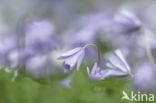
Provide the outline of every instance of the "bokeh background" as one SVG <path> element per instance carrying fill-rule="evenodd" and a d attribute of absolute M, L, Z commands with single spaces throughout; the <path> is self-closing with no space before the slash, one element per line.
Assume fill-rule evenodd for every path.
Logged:
<path fill-rule="evenodd" d="M 122 91 L 126 91 L 130 95 L 131 91 L 150 94 L 148 93 L 156 94 L 156 72 L 150 61 L 146 52 L 146 45 L 139 27 L 141 25 L 148 31 L 146 37 L 152 53 L 152 57 L 156 60 L 156 4 L 156 0 L 0 0 L 0 79 L 0 103 L 123 103 L 132 103 L 129 101 L 121 101 L 121 97 L 123 96 Z M 102 81 L 93 82 L 88 79 L 88 75 L 86 70 L 87 65 L 90 69 L 97 60 L 96 52 L 94 48 L 88 47 L 86 50 L 86 55 L 79 71 L 73 71 L 68 74 L 64 73 L 61 64 L 63 62 L 56 59 L 63 53 L 78 46 L 82 46 L 88 43 L 95 43 L 100 48 L 102 66 L 114 49 L 123 48 L 126 60 L 127 60 L 135 77 L 125 77 L 109 78 Z M 117 14 L 118 16 L 123 9 L 129 11 L 136 16 L 135 17 L 126 19 L 124 26 L 114 19 Z M 141 23 L 136 26 L 136 22 Z M 121 17 L 120 19 L 125 19 Z"/>

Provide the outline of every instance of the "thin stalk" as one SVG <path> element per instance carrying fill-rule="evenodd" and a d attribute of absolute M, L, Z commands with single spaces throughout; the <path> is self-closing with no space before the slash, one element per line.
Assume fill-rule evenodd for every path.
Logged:
<path fill-rule="evenodd" d="M 149 59 L 153 66 L 156 72 L 156 65 L 154 61 L 154 60 L 150 46 L 149 41 L 148 42 L 146 31 L 145 30 L 147 29 L 143 29 L 143 33 L 145 44 L 146 52 Z"/>
<path fill-rule="evenodd" d="M 94 44 L 87 44 L 82 48 L 85 49 L 89 46 L 91 46 L 95 48 L 97 52 L 98 60 L 98 66 L 100 67 L 101 66 L 100 59 L 101 61 L 100 56 L 100 51 L 98 47 Z"/>

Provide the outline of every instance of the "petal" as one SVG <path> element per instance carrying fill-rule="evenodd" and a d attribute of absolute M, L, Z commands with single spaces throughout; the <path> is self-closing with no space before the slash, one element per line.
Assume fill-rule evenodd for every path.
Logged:
<path fill-rule="evenodd" d="M 90 75 L 90 71 L 88 66 L 87 68 L 87 72 L 89 76 Z"/>
<path fill-rule="evenodd" d="M 126 62 L 120 50 L 116 50 L 114 55 L 113 55 L 109 58 L 109 61 L 111 62 L 106 64 L 107 66 L 112 69 L 115 69 L 123 72 L 130 72 L 127 70 L 127 67 L 125 63 Z M 123 60 L 124 60 L 124 63 Z M 121 57 L 121 58 L 120 58 Z M 128 64 L 127 64 L 128 65 Z M 129 67 L 129 66 L 128 67 Z"/>
<path fill-rule="evenodd" d="M 62 65 L 64 69 L 65 74 L 66 73 L 69 73 L 71 70 L 71 66 L 69 64 L 65 64 L 65 63 L 64 61 Z"/>
<path fill-rule="evenodd" d="M 77 70 L 78 70 L 80 66 L 85 55 L 85 51 L 83 50 L 81 50 L 82 52 L 77 62 Z"/>
<path fill-rule="evenodd" d="M 101 80 L 102 80 L 108 76 L 108 71 L 106 70 L 101 70 L 100 74 L 101 73 L 100 81 Z"/>
<path fill-rule="evenodd" d="M 82 50 L 82 47 L 78 47 L 76 48 L 71 50 L 63 54 L 58 58 L 59 60 L 69 58 L 71 56 L 72 56 L 81 50 Z"/>
<path fill-rule="evenodd" d="M 122 54 L 121 50 L 117 49 L 119 50 L 116 50 L 115 52 L 124 64 L 128 72 L 131 72 L 130 68 L 123 55 Z"/>
<path fill-rule="evenodd" d="M 122 72 L 115 70 L 110 69 L 106 71 L 108 72 L 105 73 L 105 77 L 113 77 L 124 76 L 128 75 L 128 73 Z"/>
<path fill-rule="evenodd" d="M 97 68 L 97 63 L 94 63 L 94 65 L 91 71 L 92 74 L 95 74 L 96 70 L 97 72 L 98 66 Z"/>
<path fill-rule="evenodd" d="M 82 51 L 79 52 L 69 58 L 65 59 L 65 64 L 69 64 L 71 67 L 72 69 L 78 61 L 82 53 Z"/>

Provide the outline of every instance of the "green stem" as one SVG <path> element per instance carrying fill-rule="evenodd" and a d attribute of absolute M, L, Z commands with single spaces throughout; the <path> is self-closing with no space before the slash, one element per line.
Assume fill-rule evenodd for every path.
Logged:
<path fill-rule="evenodd" d="M 85 49 L 89 46 L 91 46 L 95 48 L 97 52 L 98 60 L 98 66 L 100 67 L 101 66 L 100 59 L 101 61 L 100 56 L 100 51 L 98 47 L 94 44 L 87 44 L 82 48 Z"/>
<path fill-rule="evenodd" d="M 145 30 L 147 29 L 143 29 L 143 34 L 145 43 L 146 51 L 148 57 L 150 61 L 155 69 L 156 71 L 156 65 L 154 61 L 154 60 L 150 46 L 149 41 L 148 42 L 146 31 Z"/>

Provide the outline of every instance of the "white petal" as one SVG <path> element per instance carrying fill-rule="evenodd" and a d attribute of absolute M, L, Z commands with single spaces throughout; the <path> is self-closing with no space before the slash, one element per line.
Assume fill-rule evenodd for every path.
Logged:
<path fill-rule="evenodd" d="M 119 56 L 119 57 L 125 65 L 128 72 L 131 72 L 130 68 L 123 55 L 122 54 L 122 53 L 119 49 L 114 52 Z"/>
<path fill-rule="evenodd" d="M 77 62 L 77 70 L 78 70 L 80 66 L 85 55 L 85 51 L 83 49 L 82 52 Z"/>
<path fill-rule="evenodd" d="M 78 61 L 78 60 L 80 57 L 82 53 L 82 51 L 79 52 L 73 56 L 72 56 L 69 58 L 65 59 L 65 64 L 69 64 L 71 67 L 71 68 L 75 66 L 75 65 Z"/>
<path fill-rule="evenodd" d="M 87 72 L 89 76 L 90 75 L 90 71 L 88 66 L 87 68 Z"/>
<path fill-rule="evenodd" d="M 110 60 L 109 58 L 112 68 L 113 66 L 116 67 L 111 69 L 119 69 L 120 71 L 127 72 L 127 71 L 124 64 L 123 64 L 121 60 L 114 55 L 110 57 Z M 110 64 L 109 65 L 110 67 Z"/>
<path fill-rule="evenodd" d="M 96 64 L 95 62 L 91 72 L 93 75 L 97 70 L 98 69 L 99 70 L 97 66 L 97 62 Z"/>
<path fill-rule="evenodd" d="M 105 75 L 105 77 L 110 77 L 123 76 L 128 75 L 128 73 L 122 72 L 115 70 L 109 69 Z"/>
<path fill-rule="evenodd" d="M 76 48 L 71 50 L 61 55 L 61 57 L 71 56 L 72 55 L 76 53 L 82 49 L 82 47 L 78 47 Z"/>

